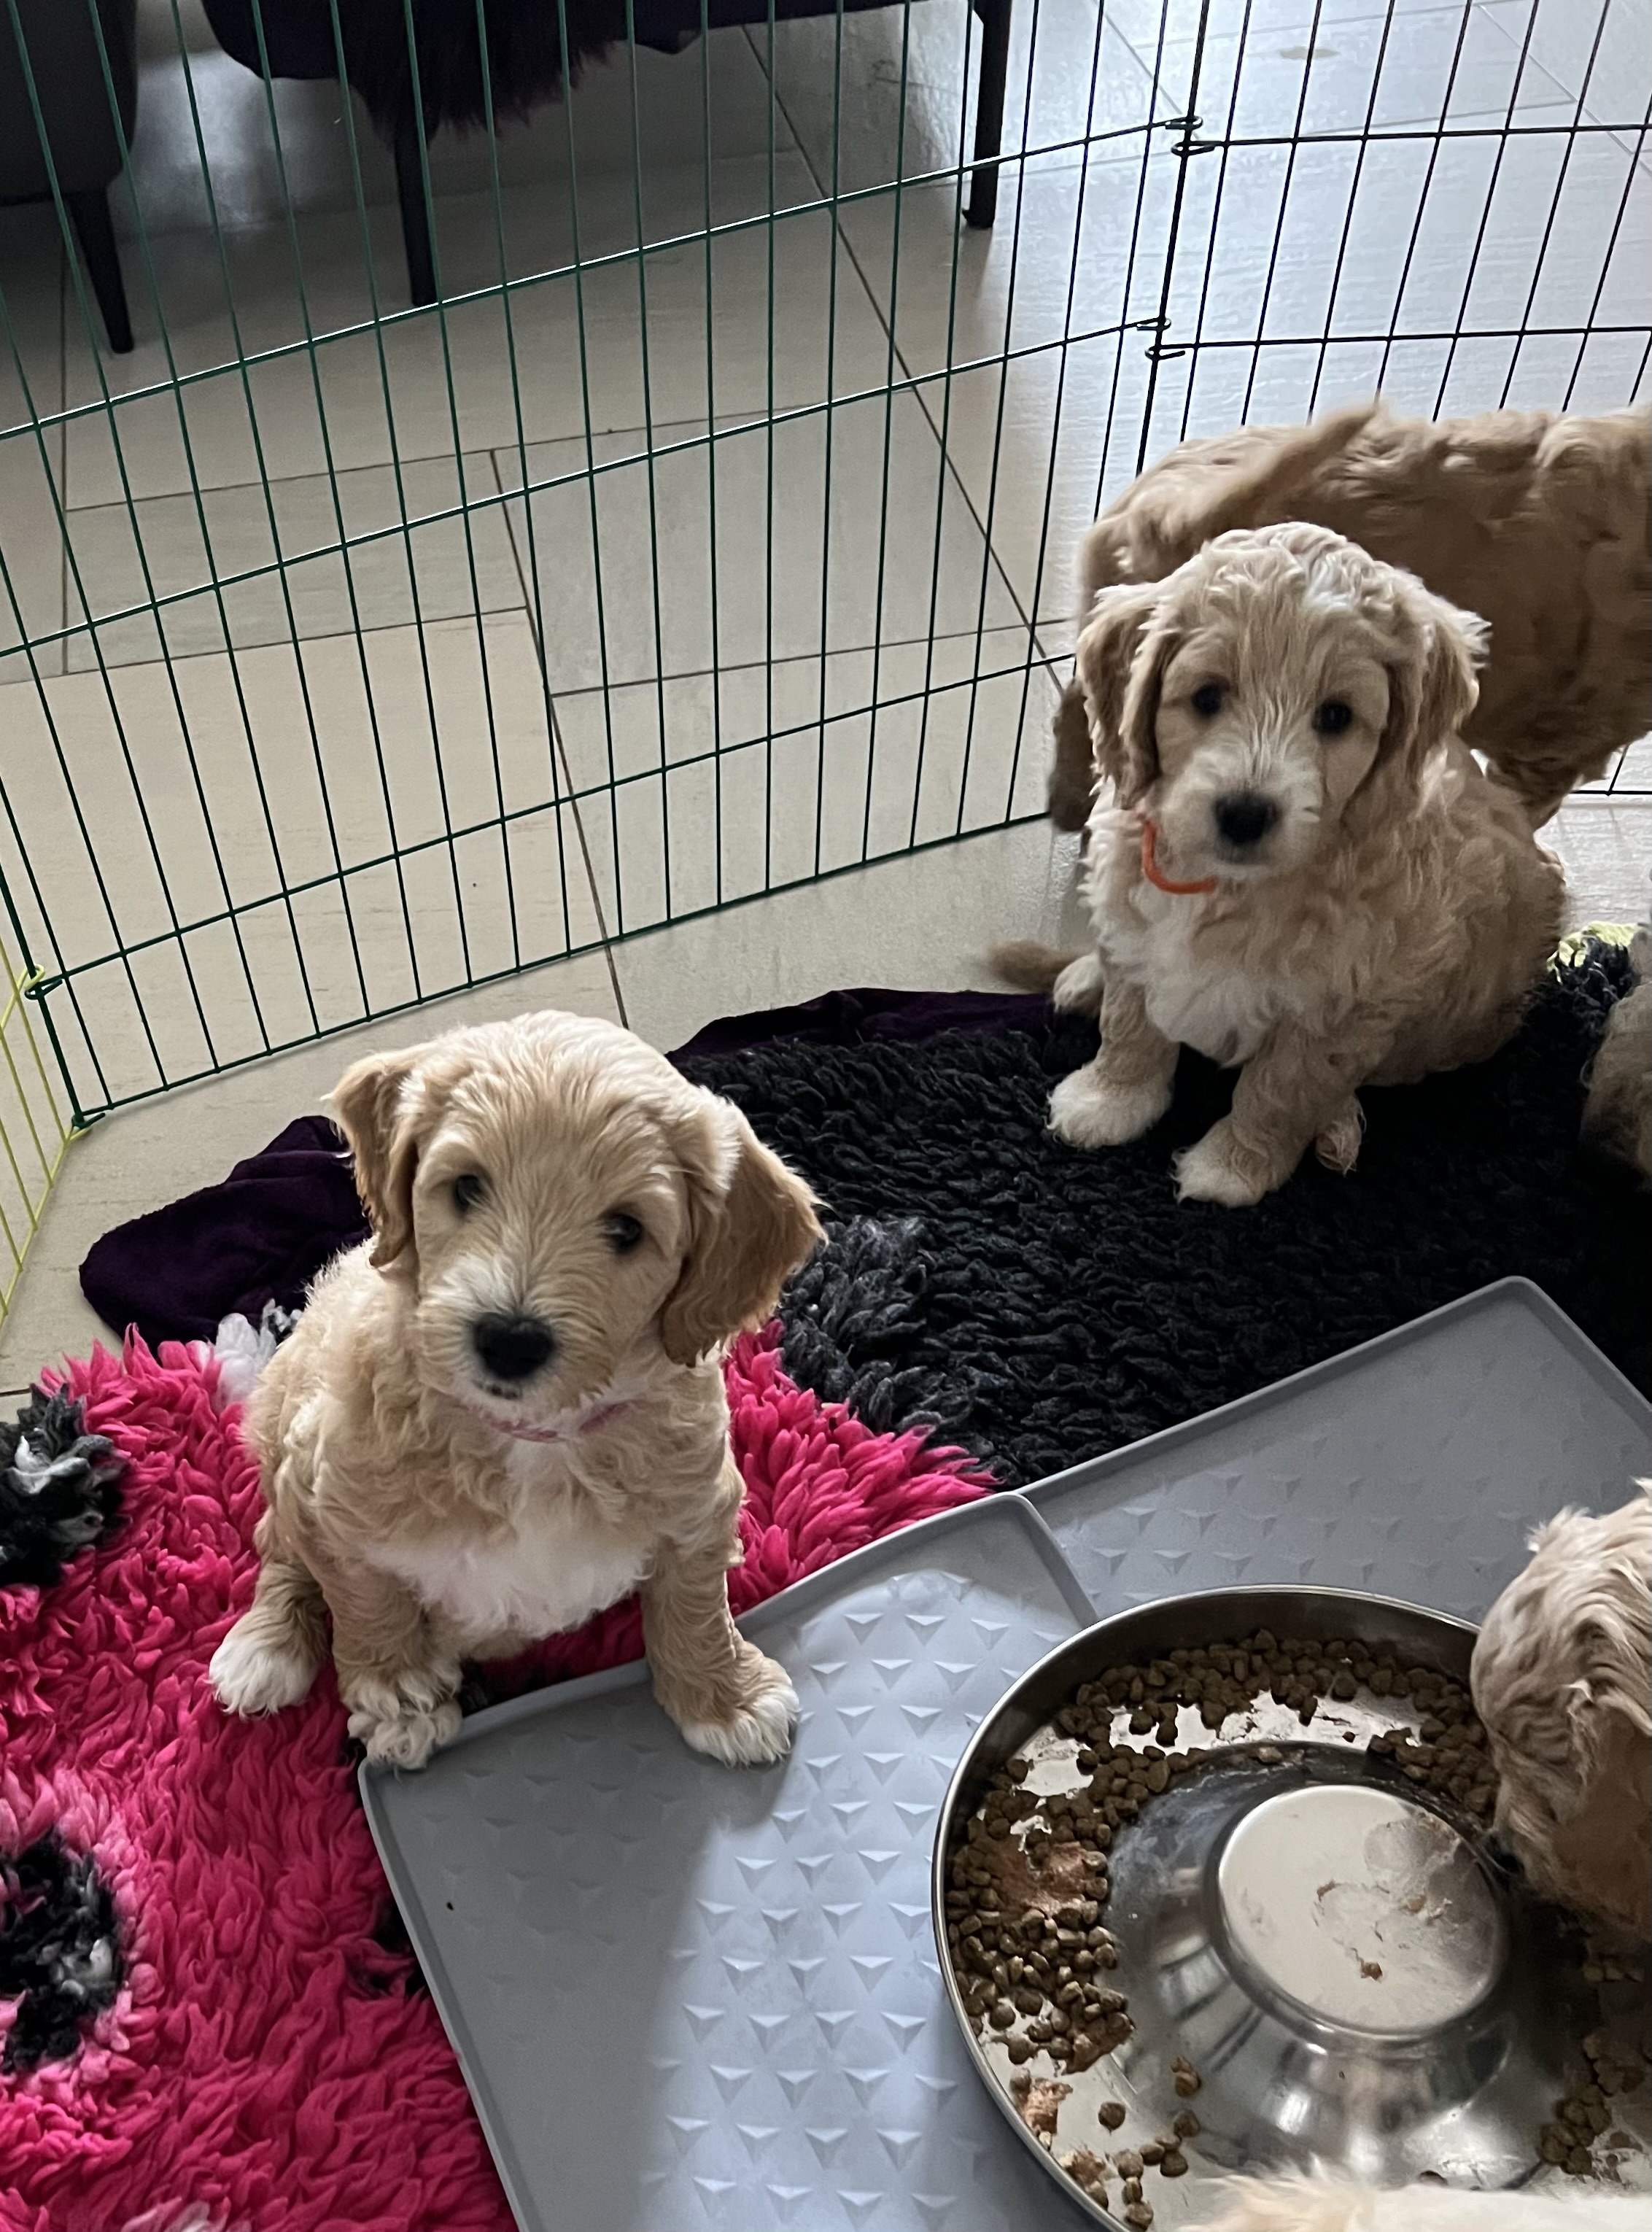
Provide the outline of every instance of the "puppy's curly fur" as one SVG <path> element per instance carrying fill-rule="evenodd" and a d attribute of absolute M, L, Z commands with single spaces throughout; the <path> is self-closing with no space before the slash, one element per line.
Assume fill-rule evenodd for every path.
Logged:
<path fill-rule="evenodd" d="M 616 1025 L 547 1011 L 357 1063 L 334 1095 L 374 1236 L 328 1267 L 258 1386 L 247 1416 L 266 1499 L 256 1597 L 213 1657 L 211 1677 L 224 1706 L 246 1715 L 275 1710 L 304 1696 L 326 1652 L 325 1612 L 349 1727 L 373 1758 L 414 1768 L 457 1728 L 460 1661 L 509 1655 L 639 1588 L 655 1691 L 690 1744 L 731 1764 L 777 1759 L 788 1745 L 797 1699 L 782 1670 L 740 1637 L 729 1615 L 725 1572 L 738 1558 L 741 1483 L 730 1457 L 719 1350 L 740 1327 L 766 1317 L 785 1278 L 821 1237 L 811 1192 L 755 1136 L 737 1108 L 684 1080 L 661 1055 Z"/>
<path fill-rule="evenodd" d="M 1102 993 L 1102 1048 L 1093 1062 L 1061 1082 L 1052 1100 L 1052 1127 L 1071 1145 L 1093 1148 L 1137 1139 L 1167 1109 L 1179 1044 L 1241 1070 L 1231 1113 L 1178 1159 L 1182 1197 L 1244 1206 L 1284 1184 L 1311 1143 L 1333 1168 L 1350 1169 L 1358 1151 L 1361 1085 L 1398 1083 L 1489 1056 L 1511 1034 L 1558 937 L 1565 886 L 1558 862 L 1537 844 L 1514 793 L 1481 771 L 1459 736 L 1475 699 L 1480 624 L 1327 529 L 1295 524 L 1222 535 L 1161 583 L 1103 592 L 1079 650 L 1098 764 L 1112 778 L 1117 802 L 1093 809 L 1084 886 L 1099 962 L 1068 970 L 1057 992 L 1079 1005 Z M 1159 884 L 1149 880 L 1143 824 L 1157 837 Z"/>
<path fill-rule="evenodd" d="M 1215 2215 L 1204 2220 L 1199 2232 L 1610 2232 L 1614 2226 L 1625 2232 L 1646 2213 L 1645 2196 L 1557 2192 L 1474 2192 L 1421 2184 L 1383 2191 L 1328 2179 L 1233 2180 Z"/>
<path fill-rule="evenodd" d="M 1308 428 L 1257 427 L 1184 443 L 1139 477 L 1096 522 L 1081 551 L 1081 626 L 1105 587 L 1162 579 L 1225 530 L 1297 519 L 1330 528 L 1418 576 L 1438 594 L 1482 616 L 1491 627 L 1490 659 L 1465 741 L 1487 755 L 1526 801 L 1537 827 L 1577 782 L 1603 773 L 1616 751 L 1652 729 L 1652 557 L 1648 549 L 1652 504 L 1652 406 L 1585 418 L 1505 410 L 1440 423 L 1394 418 L 1375 402 L 1340 412 Z M 1060 827 L 1084 827 L 1096 782 L 1080 688 L 1073 683 L 1058 709 L 1049 809 Z"/>
<path fill-rule="evenodd" d="M 1566 1510 L 1536 1533 L 1531 1562 L 1487 1614 L 1474 1654 L 1471 1687 L 1500 1775 L 1497 1826 L 1539 1891 L 1645 1940 L 1652 1939 L 1652 1502 L 1643 1482 L 1637 1500 L 1601 1517 Z"/>

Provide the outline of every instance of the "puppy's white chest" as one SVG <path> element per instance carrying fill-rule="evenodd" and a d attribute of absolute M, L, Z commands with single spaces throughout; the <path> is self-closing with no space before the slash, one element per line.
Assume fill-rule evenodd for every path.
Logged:
<path fill-rule="evenodd" d="M 463 1639 L 476 1644 L 509 1633 L 532 1640 L 569 1630 L 633 1591 L 645 1576 L 648 1560 L 634 1543 L 619 1544 L 610 1533 L 585 1522 L 560 1495 L 537 1505 L 528 1502 L 511 1534 L 483 1542 L 460 1531 L 421 1538 L 415 1543 L 381 1543 L 373 1553 L 374 1562 L 405 1582 L 426 1604 L 446 1613 Z"/>
<path fill-rule="evenodd" d="M 1274 1025 L 1299 1004 L 1288 985 L 1215 960 L 1196 950 L 1195 935 L 1202 912 L 1196 899 L 1152 893 L 1146 919 L 1124 910 L 1111 912 L 1101 931 L 1100 944 L 1107 966 L 1140 986 L 1150 1020 L 1164 1036 L 1229 1067 L 1249 1061 Z"/>

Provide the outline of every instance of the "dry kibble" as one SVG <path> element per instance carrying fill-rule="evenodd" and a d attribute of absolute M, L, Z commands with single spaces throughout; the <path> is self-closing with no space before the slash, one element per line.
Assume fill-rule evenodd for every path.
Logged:
<path fill-rule="evenodd" d="M 1202 1767 L 1235 1755 L 1219 1742 L 1208 1750 L 1182 1744 L 1184 1724 L 1217 1732 L 1268 1697 L 1307 1726 L 1327 1699 L 1346 1704 L 1364 1693 L 1394 1698 L 1415 1723 L 1369 1739 L 1375 1772 L 1403 1777 L 1485 1820 L 1494 1813 L 1497 1789 L 1484 1736 L 1463 1685 L 1356 1644 L 1277 1638 L 1264 1630 L 1237 1642 L 1174 1651 L 1147 1664 L 1111 1667 L 1083 1685 L 1053 1720 L 1071 1743 L 1044 1764 L 1071 1766 L 1071 1788 L 1043 1794 L 1029 1786 L 1033 1760 L 1018 1754 L 993 1771 L 981 1809 L 962 1824 L 949 1858 L 944 1915 L 947 1943 L 966 2011 L 978 2034 L 997 2039 L 1024 2093 L 1035 2056 L 1058 2077 L 1089 2069 L 1133 2035 L 1125 1995 L 1105 1988 L 1120 1955 L 1098 1919 L 1110 1897 L 1109 1858 L 1118 1832 Z M 1610 2123 L 1609 2102 L 1642 2080 L 1645 2071 L 1623 2067 L 1596 2035 L 1589 2086 L 1562 2104 L 1539 2141 L 1543 2158 L 1571 2170 Z M 1199 2119 L 1182 2105 L 1168 2132 L 1118 2157 L 1118 2173 L 1126 2183 L 1122 2221 L 1136 2232 L 1153 2220 L 1139 2185 L 1144 2170 L 1185 2177 L 1189 2165 L 1182 2144 L 1199 2133 Z M 1106 2163 L 1082 2151 L 1061 2160 L 1085 2191 L 1104 2201 Z M 1254 1717 L 1240 1722 L 1241 1754 L 1272 1768 L 1287 1756 L 1278 1742 L 1260 1741 Z M 1585 1976 L 1601 1982 L 1630 1972 L 1622 1956 L 1590 1944 Z M 1187 2102 L 1202 2086 L 1197 2068 L 1179 2056 L 1169 2073 L 1177 2102 Z M 1128 2119 L 1123 2104 L 1108 2101 L 1097 2109 L 1101 2129 L 1116 2133 Z M 1323 1733 L 1361 1742 L 1354 1729 L 1338 1725 Z"/>
<path fill-rule="evenodd" d="M 1138 2199 L 1127 2203 L 1123 2211 L 1123 2221 L 1136 2232 L 1144 2232 L 1152 2224 L 1154 2214 L 1151 2205 L 1145 2201 Z"/>
<path fill-rule="evenodd" d="M 1059 2164 L 1092 2197 L 1105 2206 L 1107 2201 L 1105 2162 L 1089 2149 L 1078 2149 L 1058 2157 Z"/>

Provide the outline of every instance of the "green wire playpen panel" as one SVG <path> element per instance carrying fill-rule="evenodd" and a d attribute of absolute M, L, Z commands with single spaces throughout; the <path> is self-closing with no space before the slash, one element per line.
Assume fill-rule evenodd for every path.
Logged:
<path fill-rule="evenodd" d="M 1071 651 L 1073 546 L 1100 502 L 1182 434 L 1309 412 L 1381 386 L 1401 407 L 1437 412 L 1512 402 L 1608 408 L 1641 395 L 1649 360 L 1647 60 L 1629 0 L 1516 0 L 1442 9 L 1316 0 L 955 0 L 809 14 L 766 0 L 632 0 L 600 23 L 557 0 L 560 52 L 623 32 L 557 101 L 520 78 L 522 12 L 495 0 L 405 0 L 398 69 L 364 36 L 365 0 L 0 0 L 0 871 L 6 904 L 5 1061 L 0 1070 L 0 1279 L 13 1275 L 72 1129 L 128 1101 L 610 939 L 1036 814 L 1050 711 Z M 481 122 L 452 132 L 457 68 Z"/>

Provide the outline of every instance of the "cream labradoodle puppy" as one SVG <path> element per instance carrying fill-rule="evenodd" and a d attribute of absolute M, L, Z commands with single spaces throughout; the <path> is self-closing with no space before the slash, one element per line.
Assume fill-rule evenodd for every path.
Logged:
<path fill-rule="evenodd" d="M 1327 527 L 1421 578 L 1434 592 L 1482 616 L 1492 630 L 1491 656 L 1466 736 L 1526 799 L 1534 827 L 1545 819 L 1575 783 L 1603 772 L 1614 753 L 1652 728 L 1652 409 L 1646 406 L 1592 417 L 1505 410 L 1437 422 L 1397 418 L 1376 401 L 1334 412 L 1311 427 L 1261 426 L 1183 443 L 1137 478 L 1096 522 L 1081 551 L 1081 626 L 1105 587 L 1163 579 L 1223 531 L 1296 519 Z M 1096 778 L 1079 682 L 1074 680 L 1056 716 L 1049 807 L 1059 827 L 1079 830 L 1087 821 Z"/>
<path fill-rule="evenodd" d="M 1240 1070 L 1231 1112 L 1176 1162 L 1182 1197 L 1247 1206 L 1285 1183 L 1311 1145 L 1331 1167 L 1351 1169 L 1358 1151 L 1361 1086 L 1397 1084 L 1491 1055 L 1511 1034 L 1559 935 L 1565 882 L 1511 789 L 1482 774 L 1459 733 L 1475 701 L 1481 625 L 1327 529 L 1294 524 L 1224 535 L 1162 582 L 1103 592 L 1079 647 L 1097 762 L 1114 781 L 1114 798 L 1092 810 L 1083 890 L 1097 944 L 1057 983 L 1059 1002 L 1102 1005 L 1102 1049 L 1055 1089 L 1050 1122 L 1068 1144 L 1095 1149 L 1136 1139 L 1167 1110 L 1181 1045 Z"/>
<path fill-rule="evenodd" d="M 729 1612 L 725 1573 L 738 1559 L 742 1486 L 729 1452 L 720 1350 L 739 1329 L 768 1315 L 784 1279 L 821 1238 L 810 1190 L 759 1142 L 735 1106 L 685 1081 L 661 1055 L 616 1025 L 547 1011 L 358 1062 L 334 1095 L 374 1236 L 328 1268 L 257 1387 L 246 1419 L 266 1498 L 256 1597 L 213 1657 L 211 1679 L 226 1708 L 245 1715 L 274 1711 L 305 1696 L 330 1644 L 350 1728 L 373 1758 L 415 1768 L 457 1729 L 461 1660 L 508 1655 L 639 1589 L 655 1692 L 690 1745 L 730 1764 L 774 1762 L 787 1749 L 798 1702 L 784 1671 L 739 1636 Z"/>
<path fill-rule="evenodd" d="M 1541 1893 L 1611 1924 L 1642 1943 L 1652 1940 L 1652 1503 L 1645 1484 L 1635 1502 L 1600 1517 L 1567 1510 L 1537 1532 L 1531 1562 L 1491 1608 L 1478 1638 L 1472 1665 L 1472 1690 L 1500 1776 L 1496 1824 Z"/>

